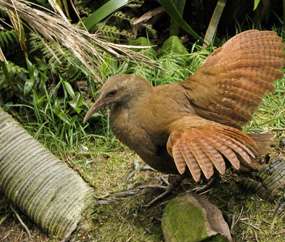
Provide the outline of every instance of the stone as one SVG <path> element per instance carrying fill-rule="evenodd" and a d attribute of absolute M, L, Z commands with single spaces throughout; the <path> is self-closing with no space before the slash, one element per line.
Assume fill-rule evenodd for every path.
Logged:
<path fill-rule="evenodd" d="M 229 228 L 223 217 L 222 212 L 205 198 L 188 193 L 187 193 L 171 200 L 167 205 L 164 211 L 162 219 L 162 227 L 164 238 L 166 242 L 197 242 L 201 241 L 206 242 L 230 242 L 232 239 Z"/>

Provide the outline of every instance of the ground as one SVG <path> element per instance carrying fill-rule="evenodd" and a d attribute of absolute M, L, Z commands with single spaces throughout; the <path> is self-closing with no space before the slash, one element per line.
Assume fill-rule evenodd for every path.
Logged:
<path fill-rule="evenodd" d="M 86 181 L 95 188 L 98 201 L 94 206 L 91 218 L 87 227 L 81 228 L 73 234 L 72 241 L 89 241 L 124 242 L 128 241 L 143 242 L 158 242 L 163 240 L 160 224 L 161 215 L 166 202 L 159 203 L 150 208 L 143 207 L 157 194 L 151 189 L 134 189 L 134 195 L 123 197 L 113 195 L 108 198 L 111 193 L 127 190 L 133 188 L 150 184 L 161 184 L 161 175 L 145 166 L 135 154 L 122 145 L 114 144 L 117 148 L 112 151 L 108 151 L 109 147 L 103 147 L 99 144 L 101 149 L 97 149 L 96 146 L 85 147 L 83 151 L 70 151 L 61 157 L 83 176 Z M 203 191 L 223 212 L 226 220 L 229 224 L 235 241 L 284 242 L 285 230 L 284 214 L 274 218 L 275 203 L 261 199 L 257 194 L 245 192 L 227 177 Z M 0 241 L 12 242 L 17 241 L 32 241 L 36 242 L 45 241 L 54 242 L 45 235 L 22 214 L 17 210 L 11 209 L 12 205 L 5 201 L 2 196 L 0 204 Z M 21 218 L 28 229 L 32 237 L 30 238 L 17 216 Z M 192 186 L 185 183 L 183 187 L 188 188 Z"/>

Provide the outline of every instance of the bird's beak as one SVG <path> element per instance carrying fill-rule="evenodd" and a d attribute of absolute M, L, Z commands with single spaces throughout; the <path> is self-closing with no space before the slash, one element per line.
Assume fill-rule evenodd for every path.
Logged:
<path fill-rule="evenodd" d="M 86 123 L 94 113 L 106 105 L 106 101 L 105 103 L 101 98 L 98 98 L 88 111 L 85 116 L 83 122 L 84 123 Z"/>

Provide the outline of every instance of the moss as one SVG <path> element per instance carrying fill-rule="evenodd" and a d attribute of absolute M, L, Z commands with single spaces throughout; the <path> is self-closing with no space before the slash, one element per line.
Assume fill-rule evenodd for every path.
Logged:
<path fill-rule="evenodd" d="M 171 200 L 167 206 L 164 213 L 162 221 L 162 226 L 165 236 L 167 242 L 172 242 L 176 241 L 183 242 L 196 242 L 208 237 L 206 223 L 204 214 L 202 209 L 194 204 L 191 200 L 187 199 L 184 197 L 178 197 L 178 198 Z"/>
<path fill-rule="evenodd" d="M 206 239 L 200 242 L 228 242 L 228 240 L 224 237 L 223 236 L 218 234 L 219 235 L 211 236 L 211 237 Z"/>

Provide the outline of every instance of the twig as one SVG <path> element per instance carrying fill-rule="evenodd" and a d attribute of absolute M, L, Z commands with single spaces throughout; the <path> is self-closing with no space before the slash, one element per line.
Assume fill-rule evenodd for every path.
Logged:
<path fill-rule="evenodd" d="M 99 204 L 103 205 L 108 204 L 124 199 L 128 197 L 137 195 L 138 193 L 147 189 L 160 189 L 167 190 L 168 187 L 166 186 L 159 185 L 153 184 L 155 185 L 145 185 L 139 186 L 135 188 L 132 188 L 128 190 L 116 192 L 114 193 L 110 193 L 100 197 L 95 197 L 97 200 L 97 204 Z"/>
<path fill-rule="evenodd" d="M 13 207 L 14 206 L 10 205 L 11 210 L 13 211 L 16 217 L 24 229 L 28 235 L 29 239 L 30 238 L 32 237 L 30 232 L 28 228 L 21 218 L 19 214 L 17 212 Z"/>
<path fill-rule="evenodd" d="M 163 176 L 160 176 L 160 179 L 167 185 L 169 185 L 170 184 L 168 180 Z"/>
<path fill-rule="evenodd" d="M 250 223 L 245 222 L 241 220 L 239 221 L 244 224 L 249 226 L 258 231 L 261 231 L 261 229 L 255 225 L 254 225 Z"/>
<path fill-rule="evenodd" d="M 256 242 L 259 242 L 258 236 L 255 230 L 254 229 L 254 234 Z"/>
<path fill-rule="evenodd" d="M 272 128 L 271 131 L 284 131 L 285 129 L 285 128 Z"/>
<path fill-rule="evenodd" d="M 270 228 L 271 230 L 271 232 L 274 228 L 274 226 L 277 220 L 277 215 L 280 214 L 280 210 L 281 212 L 283 211 L 285 207 L 284 200 L 285 197 L 283 197 L 278 200 L 280 201 L 278 201 L 273 213 L 273 217 Z"/>
<path fill-rule="evenodd" d="M 11 234 L 11 230 L 7 232 L 4 236 L 4 237 L 1 238 L 0 241 L 7 241 L 6 238 Z"/>
<path fill-rule="evenodd" d="M 151 10 L 145 13 L 141 16 L 135 19 L 133 22 L 134 25 L 141 24 L 139 23 L 145 22 L 152 18 L 153 17 L 158 15 L 165 11 L 163 7 L 158 7 L 156 8 Z"/>
<path fill-rule="evenodd" d="M 236 220 L 235 219 L 235 215 L 233 215 L 231 226 L 230 227 L 232 232 L 233 230 L 233 229 L 240 219 L 243 213 L 243 206 L 242 206 L 239 214 Z"/>

